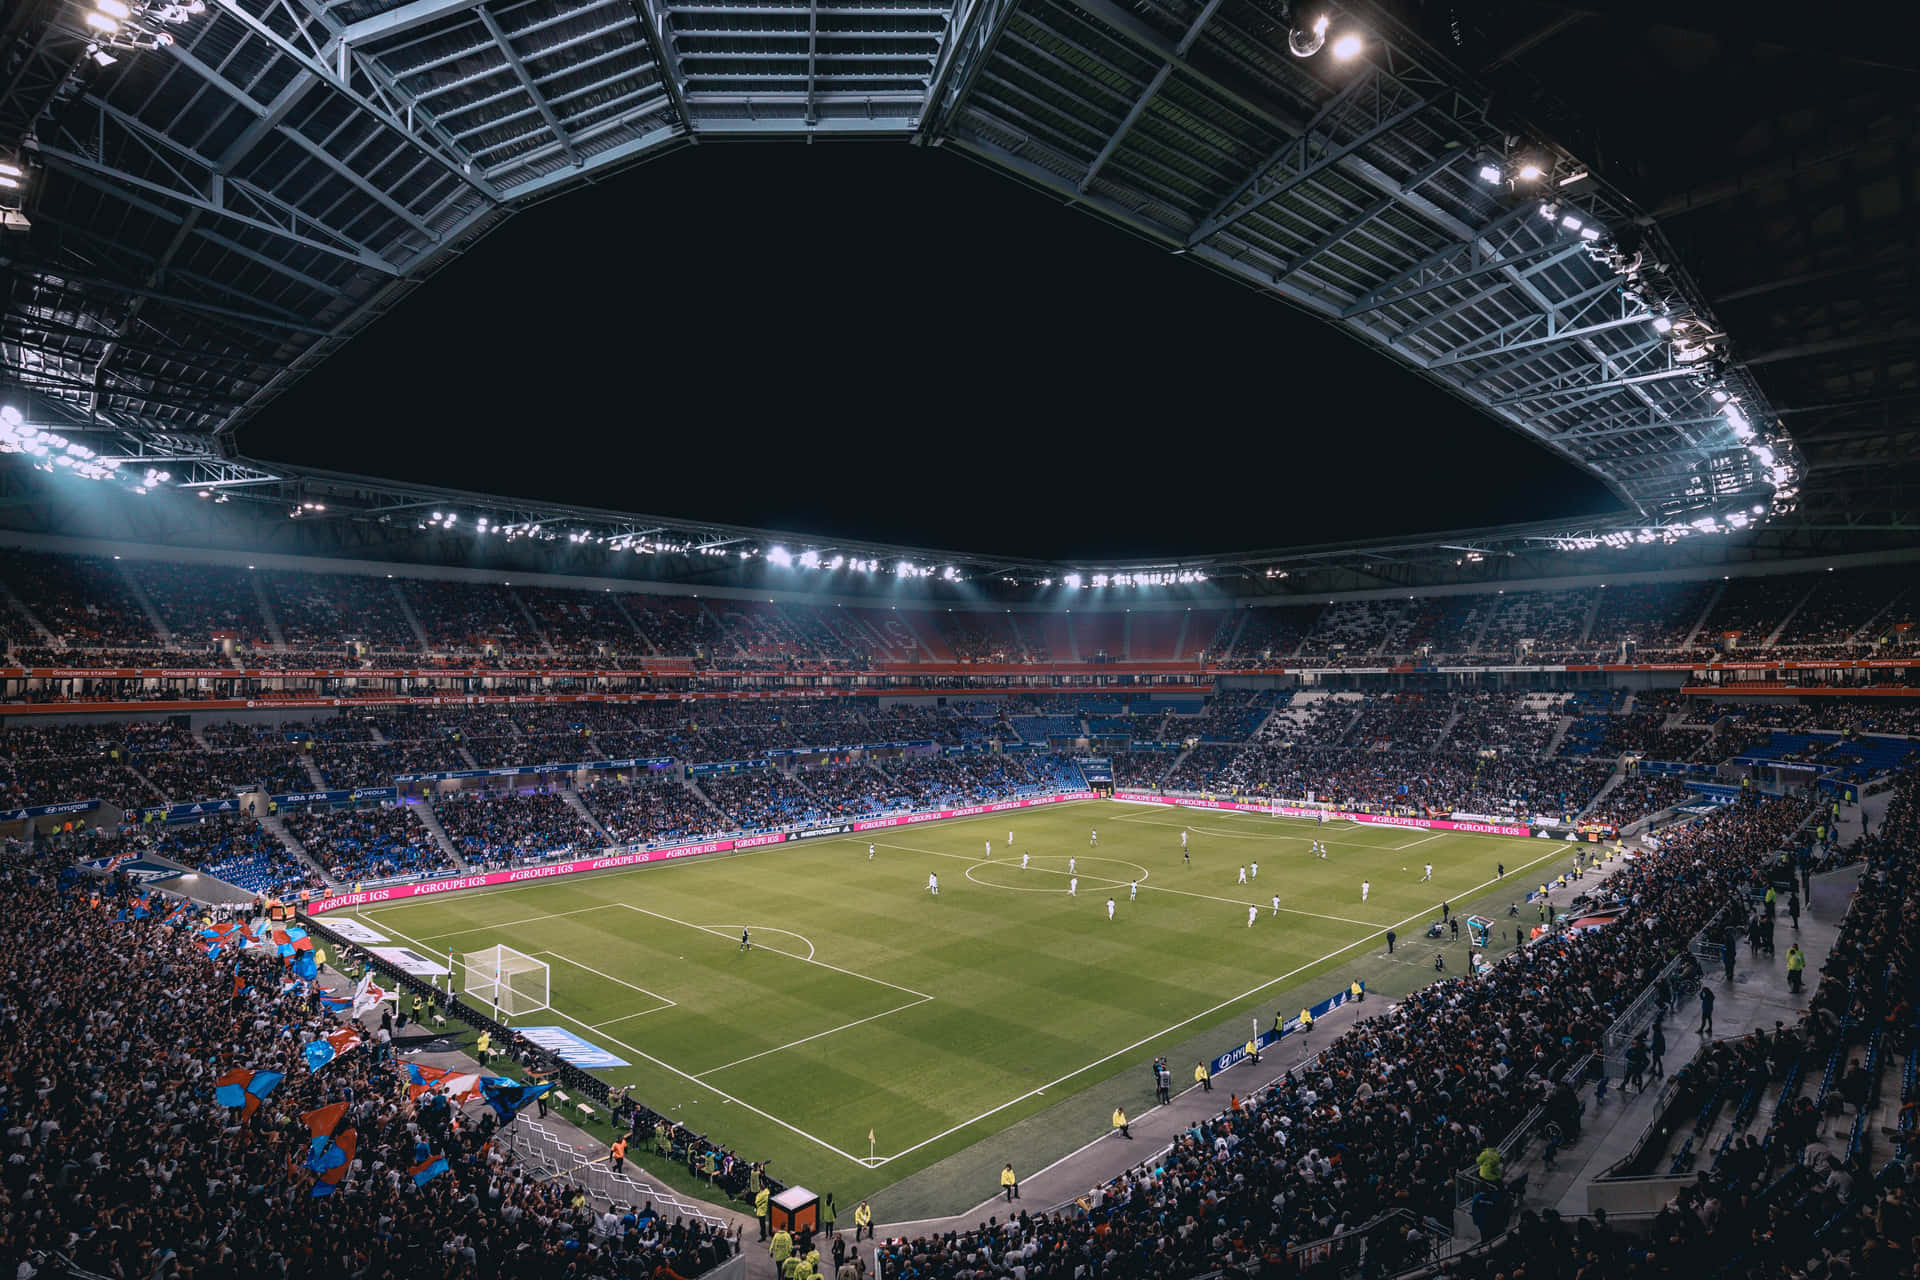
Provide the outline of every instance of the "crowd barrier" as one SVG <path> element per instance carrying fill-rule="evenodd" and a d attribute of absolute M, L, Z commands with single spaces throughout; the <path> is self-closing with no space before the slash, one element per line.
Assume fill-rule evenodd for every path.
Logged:
<path fill-rule="evenodd" d="M 1274 816 L 1317 818 L 1323 815 L 1330 821 L 1340 820 L 1366 825 L 1385 825 L 1411 828 L 1523 837 L 1532 835 L 1532 828 L 1525 824 L 1375 814 L 1352 811 L 1172 795 L 1156 792 L 1117 790 L 1112 798 L 1125 802 L 1155 804 L 1195 809 L 1245 812 Z"/>
<path fill-rule="evenodd" d="M 562 876 L 660 862 L 707 854 L 735 851 L 824 835 L 839 835 L 931 821 L 978 816 L 1094 797 L 1091 791 L 1071 791 L 916 813 L 901 814 L 654 849 L 632 849 L 558 862 L 462 876 L 436 878 L 353 891 L 318 899 L 306 908 L 309 915 L 320 915 L 334 910 L 500 884 L 549 879 Z"/>

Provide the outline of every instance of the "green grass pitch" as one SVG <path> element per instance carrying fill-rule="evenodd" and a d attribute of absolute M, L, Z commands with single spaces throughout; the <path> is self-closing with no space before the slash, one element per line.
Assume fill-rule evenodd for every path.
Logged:
<path fill-rule="evenodd" d="M 1217 1030 L 1219 1053 L 1257 1017 L 1263 1026 L 1334 989 L 1328 971 L 1361 972 L 1391 996 L 1433 977 L 1431 943 L 1389 963 L 1381 955 L 1387 927 L 1411 943 L 1446 898 L 1459 907 L 1492 894 L 1516 897 L 1571 857 L 1560 843 L 1105 802 L 1083 802 L 764 848 L 726 856 L 395 903 L 358 913 L 373 928 L 421 948 L 464 954 L 501 942 L 549 963 L 551 1010 L 517 1021 L 563 1026 L 635 1064 L 601 1074 L 648 1104 L 817 1189 L 834 1188 L 845 1205 L 1125 1071 L 1099 1098 L 1145 1109 L 1149 1076 L 1138 1065 L 1166 1051 L 1182 1086 L 1199 1058 L 1195 1036 Z M 1078 896 L 1068 896 L 1069 858 L 1077 859 Z M 1257 880 L 1239 885 L 1238 868 L 1258 862 Z M 1181 859 L 1181 829 L 1190 832 L 1191 866 Z M 1316 837 L 1330 846 L 1324 861 L 1307 852 Z M 753 950 L 738 949 L 742 925 L 752 928 Z M 1450 969 L 1461 972 L 1465 948 L 1454 945 Z M 1514 885 L 1494 885 L 1500 862 Z"/>

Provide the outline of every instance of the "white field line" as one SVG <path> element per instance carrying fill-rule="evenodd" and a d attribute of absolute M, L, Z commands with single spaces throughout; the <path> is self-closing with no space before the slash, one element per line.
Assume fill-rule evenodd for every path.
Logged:
<path fill-rule="evenodd" d="M 1140 886 L 1152 891 L 1214 901 L 1242 907 L 1257 906 L 1263 911 L 1270 910 L 1270 902 L 1254 902 L 1171 888 L 1142 881 Z M 1012 865 L 1010 859 L 985 859 L 959 854 L 888 843 L 883 843 L 882 847 L 937 856 L 965 859 L 973 865 Z M 1279 910 L 1284 913 L 1375 928 L 1374 922 L 1313 912 L 1282 906 Z M 1127 880 L 1113 880 L 1089 875 L 1078 877 L 1092 887 L 1114 888 L 1129 885 Z M 1029 867 L 1026 872 L 1067 876 L 1069 872 L 1053 868 Z M 976 880 L 976 884 L 991 888 L 1016 888 L 1012 886 L 988 885 Z M 1099 860 L 1089 855 L 1089 861 Z"/>
<path fill-rule="evenodd" d="M 935 998 L 927 993 L 849 970 L 805 956 L 771 947 L 757 948 L 836 972 L 897 990 L 925 1001 Z M 712 927 L 695 925 L 676 918 L 625 903 L 619 903 L 625 909 L 718 936 L 732 937 L 728 931 Z"/>
<path fill-rule="evenodd" d="M 612 1026 L 618 1023 L 665 1011 L 667 1008 L 676 1006 L 661 1005 L 654 1008 L 644 1010 L 614 1018 L 600 1024 L 595 1024 L 594 1029 L 599 1030 Z"/>
<path fill-rule="evenodd" d="M 926 997 L 896 1007 L 871 1016 L 837 1026 L 794 1041 L 735 1060 L 696 1074 L 700 1078 L 834 1034 L 838 1033 L 920 1005 L 931 1001 L 933 997 Z"/>
<path fill-rule="evenodd" d="M 595 1034 L 608 1042 L 635 1054 L 639 1058 L 663 1070 L 680 1077 L 720 1098 L 749 1112 L 852 1163 L 870 1167 L 868 1158 L 849 1153 L 777 1116 L 758 1108 L 711 1085 L 691 1074 L 614 1037 L 556 1007 L 550 1006 L 547 1011 Z M 397 935 L 420 946 L 426 945 L 394 929 Z"/>
<path fill-rule="evenodd" d="M 668 1007 L 677 1007 L 678 1002 L 640 986 L 577 961 L 557 951 L 543 950 L 532 954 L 552 956 L 567 964 L 646 995 Z"/>
<path fill-rule="evenodd" d="M 615 904 L 603 903 L 595 906 L 587 907 L 561 912 L 546 913 L 515 920 L 463 929 L 445 931 L 434 935 L 436 938 L 453 937 L 475 932 L 484 932 L 605 909 Z M 324 924 L 325 916 L 319 917 Z"/>
<path fill-rule="evenodd" d="M 1304 823 L 1313 820 L 1231 810 L 1187 809 L 1172 805 L 1154 805 L 1146 807 L 1201 816 L 1209 816 L 1238 813 L 1247 817 L 1263 817 L 1275 822 Z M 1361 823 L 1348 819 L 1336 819 L 1328 825 L 1339 825 L 1352 834 L 1356 835 L 1387 831 L 1420 830 L 1391 823 Z M 1468 831 L 1444 830 L 1435 834 L 1467 839 L 1495 840 L 1509 842 L 1529 838 Z M 1258 836 L 1219 831 L 1212 833 L 1224 838 L 1259 839 L 1289 839 L 1294 840 L 1318 838 L 1280 835 Z M 1120 817 L 1113 820 L 1157 825 L 1177 826 L 1186 825 L 1195 830 L 1203 830 L 1178 822 L 1156 822 L 1152 819 L 1136 817 Z M 1112 803 L 1145 805 L 1141 802 L 1113 801 Z M 1392 848 L 1396 846 L 1366 846 L 1377 848 Z"/>
<path fill-rule="evenodd" d="M 1402 851 L 1441 837 L 1452 834 L 1451 832 L 1441 831 L 1407 843 L 1390 847 L 1398 851 Z"/>
<path fill-rule="evenodd" d="M 883 1165 L 938 1141 L 1115 1059 L 1130 1053 L 1171 1033 L 1247 1000 L 1298 974 L 1372 941 L 1379 926 L 1369 934 L 1323 956 L 1136 1041 L 1023 1094 L 902 1150 L 876 1160 L 876 1165 Z M 1557 846 L 1543 856 L 1515 869 L 1515 874 L 1563 853 Z M 1385 927 L 1395 929 L 1426 916 L 1428 912 L 1423 910 Z M 1463 892 L 1462 897 L 1495 884 L 1498 880 L 1488 880 Z"/>
<path fill-rule="evenodd" d="M 796 932 L 771 926 L 754 925 L 749 923 L 741 927 L 779 934 L 798 939 L 806 944 L 809 949 L 805 959 L 811 960 L 815 953 L 815 946 L 809 938 Z M 731 937 L 731 926 L 721 925 L 719 926 L 695 926 L 704 930 L 726 930 Z"/>

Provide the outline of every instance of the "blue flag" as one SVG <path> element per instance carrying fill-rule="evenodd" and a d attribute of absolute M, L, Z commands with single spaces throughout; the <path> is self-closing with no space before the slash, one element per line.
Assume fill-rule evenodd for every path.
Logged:
<path fill-rule="evenodd" d="M 317 979 L 317 966 L 313 951 L 301 951 L 294 954 L 292 961 L 292 971 L 298 977 L 309 981 Z"/>
<path fill-rule="evenodd" d="M 484 1077 L 478 1083 L 483 1102 L 492 1108 L 504 1123 L 512 1120 L 521 1110 L 556 1087 L 554 1083 L 524 1084 L 502 1077 Z"/>
<path fill-rule="evenodd" d="M 434 1157 L 412 1166 L 411 1171 L 415 1186 L 422 1186 L 450 1170 L 445 1157 Z"/>

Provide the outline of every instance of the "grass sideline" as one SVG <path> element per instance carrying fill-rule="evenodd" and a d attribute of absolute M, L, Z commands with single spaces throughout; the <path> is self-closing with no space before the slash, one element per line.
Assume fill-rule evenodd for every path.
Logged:
<path fill-rule="evenodd" d="M 1197 1035 L 1299 1007 L 1293 993 L 1328 994 L 1328 971 L 1367 960 L 1380 994 L 1399 994 L 1432 978 L 1430 946 L 1413 963 L 1374 957 L 1389 926 L 1411 943 L 1442 900 L 1518 897 L 1571 855 L 1556 842 L 1089 801 L 809 842 L 604 874 L 384 904 L 357 914 L 398 941 L 456 954 L 503 942 L 550 963 L 552 1010 L 516 1022 L 560 1025 L 633 1064 L 597 1073 L 664 1113 L 849 1204 L 1134 1068 L 1125 1106 L 1148 1094 L 1139 1064 L 1161 1051 L 1172 1054 L 1177 1078 L 1190 1076 Z M 741 926 L 754 930 L 754 950 L 738 949 Z M 1464 947 L 1449 946 L 1453 973 L 1464 967 Z M 1180 856 L 1180 830 L 1190 832 L 1191 865 Z M 1312 840 L 1325 839 L 1330 858 L 1309 855 Z M 1511 886 L 1494 883 L 1504 861 Z"/>

